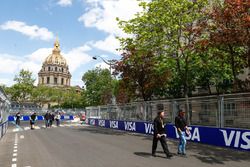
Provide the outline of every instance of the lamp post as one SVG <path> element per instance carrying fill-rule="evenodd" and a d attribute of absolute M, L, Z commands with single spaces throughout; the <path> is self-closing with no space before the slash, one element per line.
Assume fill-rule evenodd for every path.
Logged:
<path fill-rule="evenodd" d="M 112 65 L 116 65 L 115 64 L 113 60 L 106 60 L 100 56 L 95 56 L 91 57 L 95 60 L 97 60 L 97 58 L 100 58 L 105 64 L 109 65 L 109 69 L 111 78 L 110 80 L 110 84 L 112 87 Z M 111 97 L 112 95 L 111 101 L 114 106 L 116 104 L 116 100 L 114 95 L 113 94 L 112 89 L 111 92 Z"/>

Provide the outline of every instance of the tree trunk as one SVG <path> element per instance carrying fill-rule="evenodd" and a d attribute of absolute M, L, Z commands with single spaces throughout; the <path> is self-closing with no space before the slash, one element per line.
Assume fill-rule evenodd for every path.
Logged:
<path fill-rule="evenodd" d="M 188 76 L 188 56 L 186 56 L 185 61 L 185 66 L 186 64 L 185 71 L 185 75 L 184 79 L 185 77 L 184 88 L 185 104 L 185 108 L 186 112 L 187 116 L 186 114 L 187 119 L 187 123 L 189 126 L 191 122 L 190 117 L 189 103 L 189 99 L 188 95 L 189 91 Z"/>

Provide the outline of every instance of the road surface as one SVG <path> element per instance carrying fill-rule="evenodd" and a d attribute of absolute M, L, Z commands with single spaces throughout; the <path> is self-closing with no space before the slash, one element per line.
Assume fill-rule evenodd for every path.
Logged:
<path fill-rule="evenodd" d="M 10 126 L 7 133 L 0 142 L 0 167 L 146 167 L 165 166 L 188 167 L 215 167 L 219 166 L 236 167 L 250 167 L 250 152 L 243 152 L 198 144 L 188 143 L 187 152 L 187 157 L 176 156 L 177 145 L 177 141 L 172 140 L 168 140 L 169 150 L 175 154 L 175 155 L 172 159 L 166 159 L 159 142 L 158 148 L 157 157 L 151 157 L 151 137 L 142 135 L 131 134 L 113 130 L 77 124 L 67 124 L 67 126 L 50 128 L 46 129 L 41 126 L 44 125 L 40 123 L 36 126 L 40 128 L 33 130 L 28 129 L 28 124 L 23 124 L 23 131 L 16 131 L 16 127 Z"/>

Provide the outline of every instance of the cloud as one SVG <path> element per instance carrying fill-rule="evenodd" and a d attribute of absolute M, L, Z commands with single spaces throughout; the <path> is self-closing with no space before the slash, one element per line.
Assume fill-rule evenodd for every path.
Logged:
<path fill-rule="evenodd" d="M 89 46 L 85 45 L 75 48 L 73 48 L 73 49 L 66 53 L 62 53 L 63 55 L 66 59 L 68 63 L 70 71 L 73 73 L 74 71 L 82 65 L 86 64 L 92 60 L 92 57 L 85 52 L 92 50 L 91 49 Z"/>
<path fill-rule="evenodd" d="M 6 54 L 0 54 L 0 73 L 5 74 L 11 74 L 16 72 L 18 68 L 18 66 L 23 62 L 14 56 Z"/>
<path fill-rule="evenodd" d="M 49 54 L 51 54 L 53 48 L 41 48 L 35 51 L 29 55 L 26 56 L 26 59 L 27 57 L 30 61 L 38 63 L 42 63 Z"/>
<path fill-rule="evenodd" d="M 98 49 L 110 52 L 114 54 L 118 54 L 120 53 L 116 50 L 120 47 L 120 44 L 118 40 L 116 39 L 114 35 L 110 35 L 103 40 L 101 40 L 94 42 L 91 43 L 92 46 Z"/>
<path fill-rule="evenodd" d="M 106 32 L 110 34 L 120 35 L 124 35 L 124 34 L 117 24 L 116 17 L 117 17 L 123 20 L 128 20 L 134 17 L 134 15 L 138 12 L 142 10 L 141 7 L 138 6 L 139 2 L 135 0 L 107 0 L 109 1 L 101 0 L 88 0 L 86 1 L 89 6 L 89 8 L 86 13 L 84 13 L 80 18 L 79 16 L 78 21 L 83 22 L 86 27 L 94 27 L 98 29 L 99 30 Z"/>
<path fill-rule="evenodd" d="M 110 69 L 110 66 L 107 64 L 103 62 L 95 64 L 95 67 L 98 67 L 102 69 Z"/>
<path fill-rule="evenodd" d="M 0 78 L 0 85 L 4 85 L 9 86 L 13 85 L 14 83 L 13 79 L 5 78 Z"/>
<path fill-rule="evenodd" d="M 71 6 L 72 5 L 72 1 L 74 0 L 60 0 L 56 3 L 59 5 L 63 7 Z"/>
<path fill-rule="evenodd" d="M 16 31 L 22 33 L 22 34 L 27 36 L 31 39 L 38 39 L 46 41 L 48 41 L 54 38 L 54 37 L 53 33 L 48 30 L 48 29 L 43 27 L 39 27 L 36 25 L 28 25 L 24 22 L 12 20 L 10 21 L 8 21 L 1 25 L 0 26 L 1 29 L 4 30 L 11 30 Z"/>
<path fill-rule="evenodd" d="M 121 47 L 119 41 L 114 37 L 118 36 L 123 37 L 127 37 L 128 35 L 123 32 L 118 26 L 118 22 L 116 20 L 117 17 L 121 19 L 122 20 L 127 20 L 132 19 L 135 15 L 137 13 L 143 10 L 138 5 L 140 2 L 136 0 L 86 0 L 88 7 L 85 13 L 81 15 L 78 19 L 78 21 L 83 23 L 85 27 L 94 28 L 95 28 L 101 31 L 108 33 L 108 35 L 106 39 L 93 42 L 92 40 L 92 46 L 97 48 L 101 50 L 108 51 L 115 54 L 120 54 L 115 50 Z M 145 0 L 148 1 L 150 0 Z"/>

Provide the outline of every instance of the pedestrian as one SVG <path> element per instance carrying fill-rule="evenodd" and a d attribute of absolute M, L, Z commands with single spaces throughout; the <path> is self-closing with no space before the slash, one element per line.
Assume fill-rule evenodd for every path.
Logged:
<path fill-rule="evenodd" d="M 160 140 L 162 147 L 167 158 L 171 158 L 173 156 L 169 151 L 168 146 L 166 140 L 165 128 L 163 120 L 164 118 L 164 111 L 159 111 L 161 112 L 158 112 L 157 116 L 154 120 L 154 132 L 153 139 L 152 152 L 152 156 L 156 157 L 156 152 L 158 141 L 159 140 Z"/>
<path fill-rule="evenodd" d="M 21 116 L 20 112 L 18 112 L 15 117 L 16 117 L 16 125 L 20 126 L 20 122 Z"/>
<path fill-rule="evenodd" d="M 50 127 L 52 127 L 55 117 L 54 113 L 50 113 Z"/>
<path fill-rule="evenodd" d="M 44 116 L 45 123 L 45 127 L 48 128 L 50 125 L 50 121 L 49 123 L 50 119 L 49 113 L 48 110 Z"/>
<path fill-rule="evenodd" d="M 31 130 L 35 129 L 34 128 L 35 123 L 37 119 L 37 116 L 35 112 L 30 116 L 30 120 Z"/>
<path fill-rule="evenodd" d="M 181 108 L 178 113 L 178 116 L 176 116 L 175 121 L 175 126 L 177 130 L 179 137 L 180 141 L 178 146 L 178 150 L 177 154 L 186 156 L 186 132 L 188 136 L 189 134 L 190 136 L 190 132 L 188 128 L 186 119 L 185 118 L 185 113 Z"/>
<path fill-rule="evenodd" d="M 61 117 L 59 112 L 58 111 L 55 117 L 57 127 L 58 126 L 60 126 L 60 121 Z"/>

